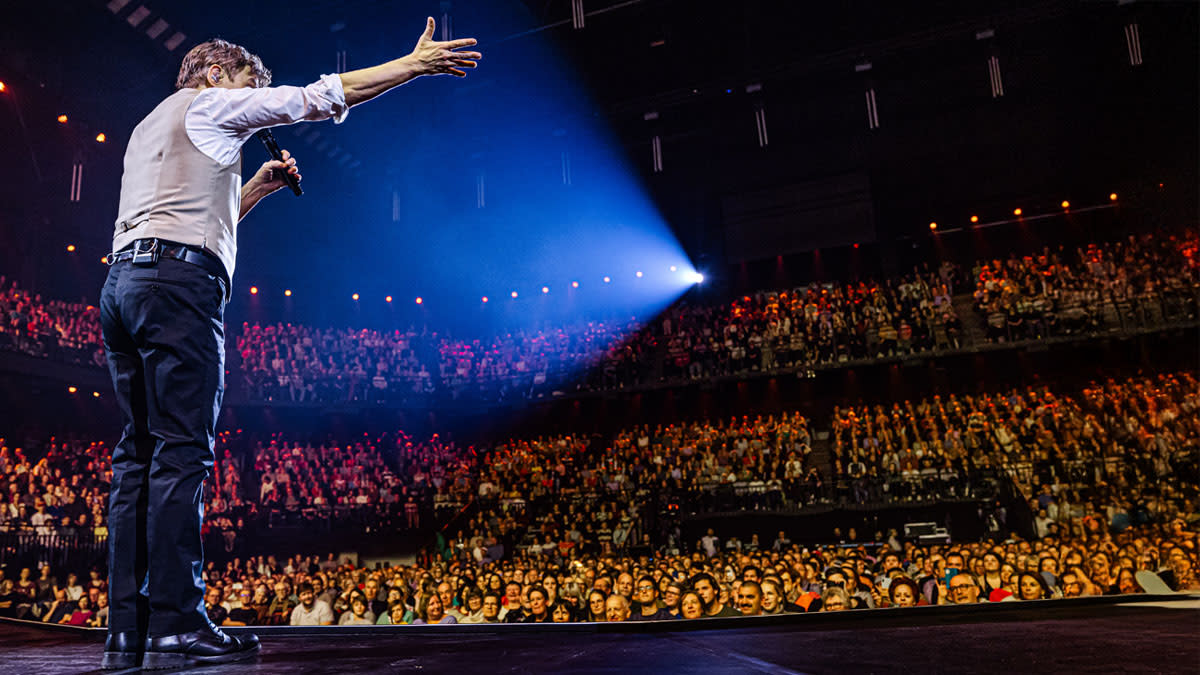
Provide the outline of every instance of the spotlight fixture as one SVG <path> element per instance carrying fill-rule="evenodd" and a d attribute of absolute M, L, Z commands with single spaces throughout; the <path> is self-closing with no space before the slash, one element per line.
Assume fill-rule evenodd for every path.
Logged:
<path fill-rule="evenodd" d="M 929 229 L 931 230 L 935 230 L 939 227 L 938 226 L 936 222 L 930 222 L 929 225 Z"/>
<path fill-rule="evenodd" d="M 71 253 L 75 252 L 76 248 L 77 247 L 73 244 L 69 244 L 66 248 L 67 252 Z"/>
<path fill-rule="evenodd" d="M 578 288 L 579 286 L 579 282 L 577 281 L 573 281 L 571 284 L 572 288 Z"/>
<path fill-rule="evenodd" d="M 414 302 L 418 305 L 422 305 L 423 303 L 423 298 L 421 297 L 417 297 Z"/>
<path fill-rule="evenodd" d="M 106 135 L 103 133 L 99 133 L 95 138 L 96 142 L 102 143 L 106 142 Z"/>
<path fill-rule="evenodd" d="M 673 265 L 669 267 L 669 271 L 672 272 L 676 272 L 677 270 L 677 266 Z"/>
<path fill-rule="evenodd" d="M 606 284 L 611 282 L 611 278 L 609 276 L 605 276 L 604 278 L 603 276 L 603 282 L 606 283 Z"/>
<path fill-rule="evenodd" d="M 93 394 L 92 394 L 94 398 L 98 398 L 100 397 L 100 393 L 97 391 L 93 391 Z"/>
<path fill-rule="evenodd" d="M 75 394 L 78 390 L 76 386 L 69 386 L 68 388 L 68 392 L 72 394 Z"/>
<path fill-rule="evenodd" d="M 1021 216 L 1023 212 L 1021 208 L 1017 207 L 1019 208 L 1014 209 L 1013 214 L 1016 216 Z"/>
<path fill-rule="evenodd" d="M 514 290 L 514 291 L 511 292 L 511 296 L 514 300 L 515 299 L 518 297 L 518 292 Z"/>
<path fill-rule="evenodd" d="M 970 218 L 970 222 L 973 223 L 978 223 L 980 218 L 976 215 L 972 215 Z"/>
<path fill-rule="evenodd" d="M 696 284 L 700 284 L 704 282 L 705 278 L 702 273 L 697 272 L 692 276 L 692 281 Z"/>
<path fill-rule="evenodd" d="M 641 271 L 637 271 L 635 274 L 637 278 L 642 278 L 643 276 L 643 272 Z"/>
<path fill-rule="evenodd" d="M 393 297 L 391 295 L 387 295 L 385 298 L 385 302 L 390 303 L 393 301 Z M 357 297 L 354 298 L 357 299 Z"/>
<path fill-rule="evenodd" d="M 483 296 L 481 300 L 483 304 L 484 303 L 485 304 L 489 302 L 489 298 L 487 296 Z"/>
<path fill-rule="evenodd" d="M 548 294 L 550 289 L 548 287 L 544 286 L 543 286 L 541 290 L 543 293 L 544 294 Z"/>
<path fill-rule="evenodd" d="M 357 293 L 353 293 L 352 296 L 352 300 L 357 301 L 360 299 L 360 295 Z"/>
<path fill-rule="evenodd" d="M 252 295 L 257 295 L 259 291 L 258 287 L 256 286 L 251 286 L 249 290 Z"/>
<path fill-rule="evenodd" d="M 285 297 L 290 297 L 292 296 L 292 292 L 290 289 L 286 289 L 284 292 Z"/>
<path fill-rule="evenodd" d="M 1070 205 L 1070 201 L 1065 200 L 1061 202 L 1061 207 L 1064 209 L 1069 209 Z"/>
<path fill-rule="evenodd" d="M 68 117 L 66 114 L 62 114 L 57 117 L 57 121 L 60 123 L 64 124 L 68 122 Z"/>
<path fill-rule="evenodd" d="M 1113 192 L 1114 193 L 1110 193 L 1109 197 L 1110 201 L 1117 201 L 1118 196 L 1117 193 Z"/>

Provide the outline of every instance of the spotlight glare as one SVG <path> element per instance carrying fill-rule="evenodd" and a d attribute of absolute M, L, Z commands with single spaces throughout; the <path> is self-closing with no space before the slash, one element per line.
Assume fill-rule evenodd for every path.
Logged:
<path fill-rule="evenodd" d="M 0 92 L 4 92 L 7 88 L 4 82 L 0 80 Z"/>
<path fill-rule="evenodd" d="M 703 283 L 705 278 L 703 274 L 698 272 L 693 272 L 690 277 L 691 282 L 695 284 L 699 284 Z"/>
<path fill-rule="evenodd" d="M 932 230 L 936 230 L 938 226 L 936 222 L 930 222 L 929 225 L 929 229 Z"/>
<path fill-rule="evenodd" d="M 106 142 L 106 135 L 103 133 L 101 133 L 96 136 L 95 140 L 100 143 L 102 143 Z"/>
<path fill-rule="evenodd" d="M 636 277 L 638 278 L 642 278 L 643 276 L 643 272 L 639 271 L 636 272 Z"/>
<path fill-rule="evenodd" d="M 669 267 L 669 271 L 672 272 L 676 272 L 677 270 L 677 266 L 673 265 Z"/>
<path fill-rule="evenodd" d="M 972 215 L 970 218 L 970 222 L 973 223 L 978 223 L 980 218 L 976 215 Z"/>
<path fill-rule="evenodd" d="M 257 286 L 252 286 L 250 289 L 250 293 L 253 295 L 257 295 L 259 291 L 259 290 Z"/>
<path fill-rule="evenodd" d="M 76 386 L 69 386 L 68 388 L 68 392 L 72 394 L 76 393 L 78 390 Z"/>
<path fill-rule="evenodd" d="M 291 297 L 292 296 L 292 292 L 290 289 L 286 289 L 283 294 L 287 297 Z"/>
<path fill-rule="evenodd" d="M 1117 201 L 1118 195 L 1117 197 L 1117 193 L 1113 192 L 1114 193 L 1110 193 L 1109 197 L 1110 201 Z"/>
<path fill-rule="evenodd" d="M 414 302 L 418 305 L 422 305 L 423 303 L 423 298 L 421 297 L 417 297 Z"/>
<path fill-rule="evenodd" d="M 107 256 L 103 256 L 101 259 L 101 263 L 107 265 L 108 263 L 108 258 Z"/>
<path fill-rule="evenodd" d="M 385 302 L 390 303 L 393 301 L 393 297 L 391 295 L 387 295 L 386 297 L 385 295 Z M 356 293 L 355 299 L 357 299 L 357 295 Z"/>
<path fill-rule="evenodd" d="M 577 281 L 573 281 L 571 284 L 572 288 L 578 288 L 579 286 L 579 282 Z"/>
<path fill-rule="evenodd" d="M 57 121 L 64 124 L 68 122 L 68 117 L 66 114 L 62 114 L 57 117 Z"/>
<path fill-rule="evenodd" d="M 1068 209 L 1070 206 L 1070 202 L 1066 200 L 1065 200 L 1061 202 L 1061 207 L 1064 209 Z"/>
<path fill-rule="evenodd" d="M 605 276 L 604 278 L 603 276 L 603 282 L 606 283 L 606 284 L 611 282 L 611 278 L 609 276 Z"/>
<path fill-rule="evenodd" d="M 93 396 L 94 398 L 98 398 L 100 397 L 100 393 L 97 391 L 93 391 Z"/>
<path fill-rule="evenodd" d="M 482 299 L 482 303 L 486 303 L 485 304 L 489 302 L 489 298 L 487 296 L 483 296 Z"/>
<path fill-rule="evenodd" d="M 544 294 L 548 294 L 550 289 L 548 287 L 544 286 L 541 289 Z"/>
<path fill-rule="evenodd" d="M 1021 216 L 1023 212 L 1021 208 L 1017 207 L 1019 208 L 1014 209 L 1013 214 L 1016 216 Z"/>
<path fill-rule="evenodd" d="M 357 301 L 360 299 L 360 295 L 357 293 L 353 293 L 352 296 L 352 300 Z"/>
<path fill-rule="evenodd" d="M 76 248 L 77 247 L 73 244 L 69 244 L 66 248 L 67 252 L 71 253 L 75 252 Z"/>
<path fill-rule="evenodd" d="M 518 292 L 514 290 L 514 291 L 511 292 L 511 296 L 514 300 L 515 299 L 518 297 Z"/>

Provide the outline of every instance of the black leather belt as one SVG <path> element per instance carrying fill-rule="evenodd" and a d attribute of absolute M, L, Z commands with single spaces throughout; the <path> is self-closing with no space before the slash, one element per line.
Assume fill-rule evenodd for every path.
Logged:
<path fill-rule="evenodd" d="M 216 256 L 199 248 L 159 239 L 140 239 L 107 257 L 109 266 L 126 261 L 135 261 L 135 255 L 141 259 L 150 258 L 152 264 L 159 259 L 166 258 L 183 261 L 200 267 L 223 281 L 227 297 L 230 291 L 230 283 L 224 266 Z"/>

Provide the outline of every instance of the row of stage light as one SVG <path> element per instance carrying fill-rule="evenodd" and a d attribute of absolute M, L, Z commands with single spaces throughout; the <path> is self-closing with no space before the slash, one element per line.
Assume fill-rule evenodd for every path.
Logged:
<path fill-rule="evenodd" d="M 683 272 L 692 276 L 688 280 L 691 284 L 696 285 L 703 283 L 705 279 L 704 275 L 698 272 Z M 261 293 L 261 289 L 256 285 L 252 285 L 249 289 L 250 294 L 256 296 Z M 513 290 L 508 294 L 511 299 L 517 299 L 521 297 L 519 290 Z M 541 294 L 546 295 L 551 293 L 551 286 L 541 286 L 540 290 Z M 358 303 L 362 298 L 361 294 L 356 292 L 351 294 L 351 300 Z M 491 296 L 484 295 L 480 297 L 481 304 L 486 304 L 492 301 Z M 421 296 L 416 296 L 413 304 L 421 305 L 425 304 L 425 299 Z M 601 280 L 603 284 L 612 284 L 614 279 L 610 276 L 604 276 Z M 569 285 L 572 290 L 579 289 L 581 285 L 579 281 L 572 281 Z M 383 300 L 387 303 L 393 303 L 395 299 L 393 295 L 386 295 Z M 295 293 L 290 289 L 284 289 L 283 295 L 290 298 Z M 644 275 L 643 271 L 638 271 L 634 273 L 634 279 L 642 279 Z M 670 266 L 668 272 L 679 273 L 677 266 Z"/>
<path fill-rule="evenodd" d="M 1071 202 L 1068 200 L 1063 200 L 1060 204 L 1063 213 L 1069 213 L 1071 208 Z M 1020 207 L 1015 207 L 1012 212 L 1013 217 L 1020 219 L 1024 216 L 1024 210 Z M 969 220 L 972 225 L 978 225 L 980 221 L 979 215 L 970 215 Z M 983 224 L 986 226 L 1013 222 L 1009 219 L 1005 219 Z M 938 222 L 931 221 L 928 228 L 932 231 L 937 231 L 940 227 Z M 1113 192 L 1108 195 L 1108 199 L 1110 203 L 1115 203 L 1118 199 L 1117 193 Z M 1038 217 L 1044 217 L 1054 215 L 1053 213 L 1038 214 Z M 1096 206 L 1091 206 L 1088 210 L 1102 207 Z M 1163 187 L 1163 183 L 1159 183 L 1159 188 Z"/>

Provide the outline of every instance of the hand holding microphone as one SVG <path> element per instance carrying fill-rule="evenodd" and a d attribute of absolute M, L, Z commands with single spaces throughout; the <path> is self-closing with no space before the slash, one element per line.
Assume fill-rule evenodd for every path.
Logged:
<path fill-rule="evenodd" d="M 276 179 L 276 173 L 281 174 L 284 182 L 296 196 L 301 196 L 303 192 L 299 185 L 300 175 L 295 165 L 295 160 L 281 150 L 269 129 L 262 129 L 255 134 L 262 142 L 273 159 L 285 164 L 285 169 L 272 168 L 264 164 L 260 171 L 266 169 L 271 172 L 263 178 L 266 183 Z"/>

